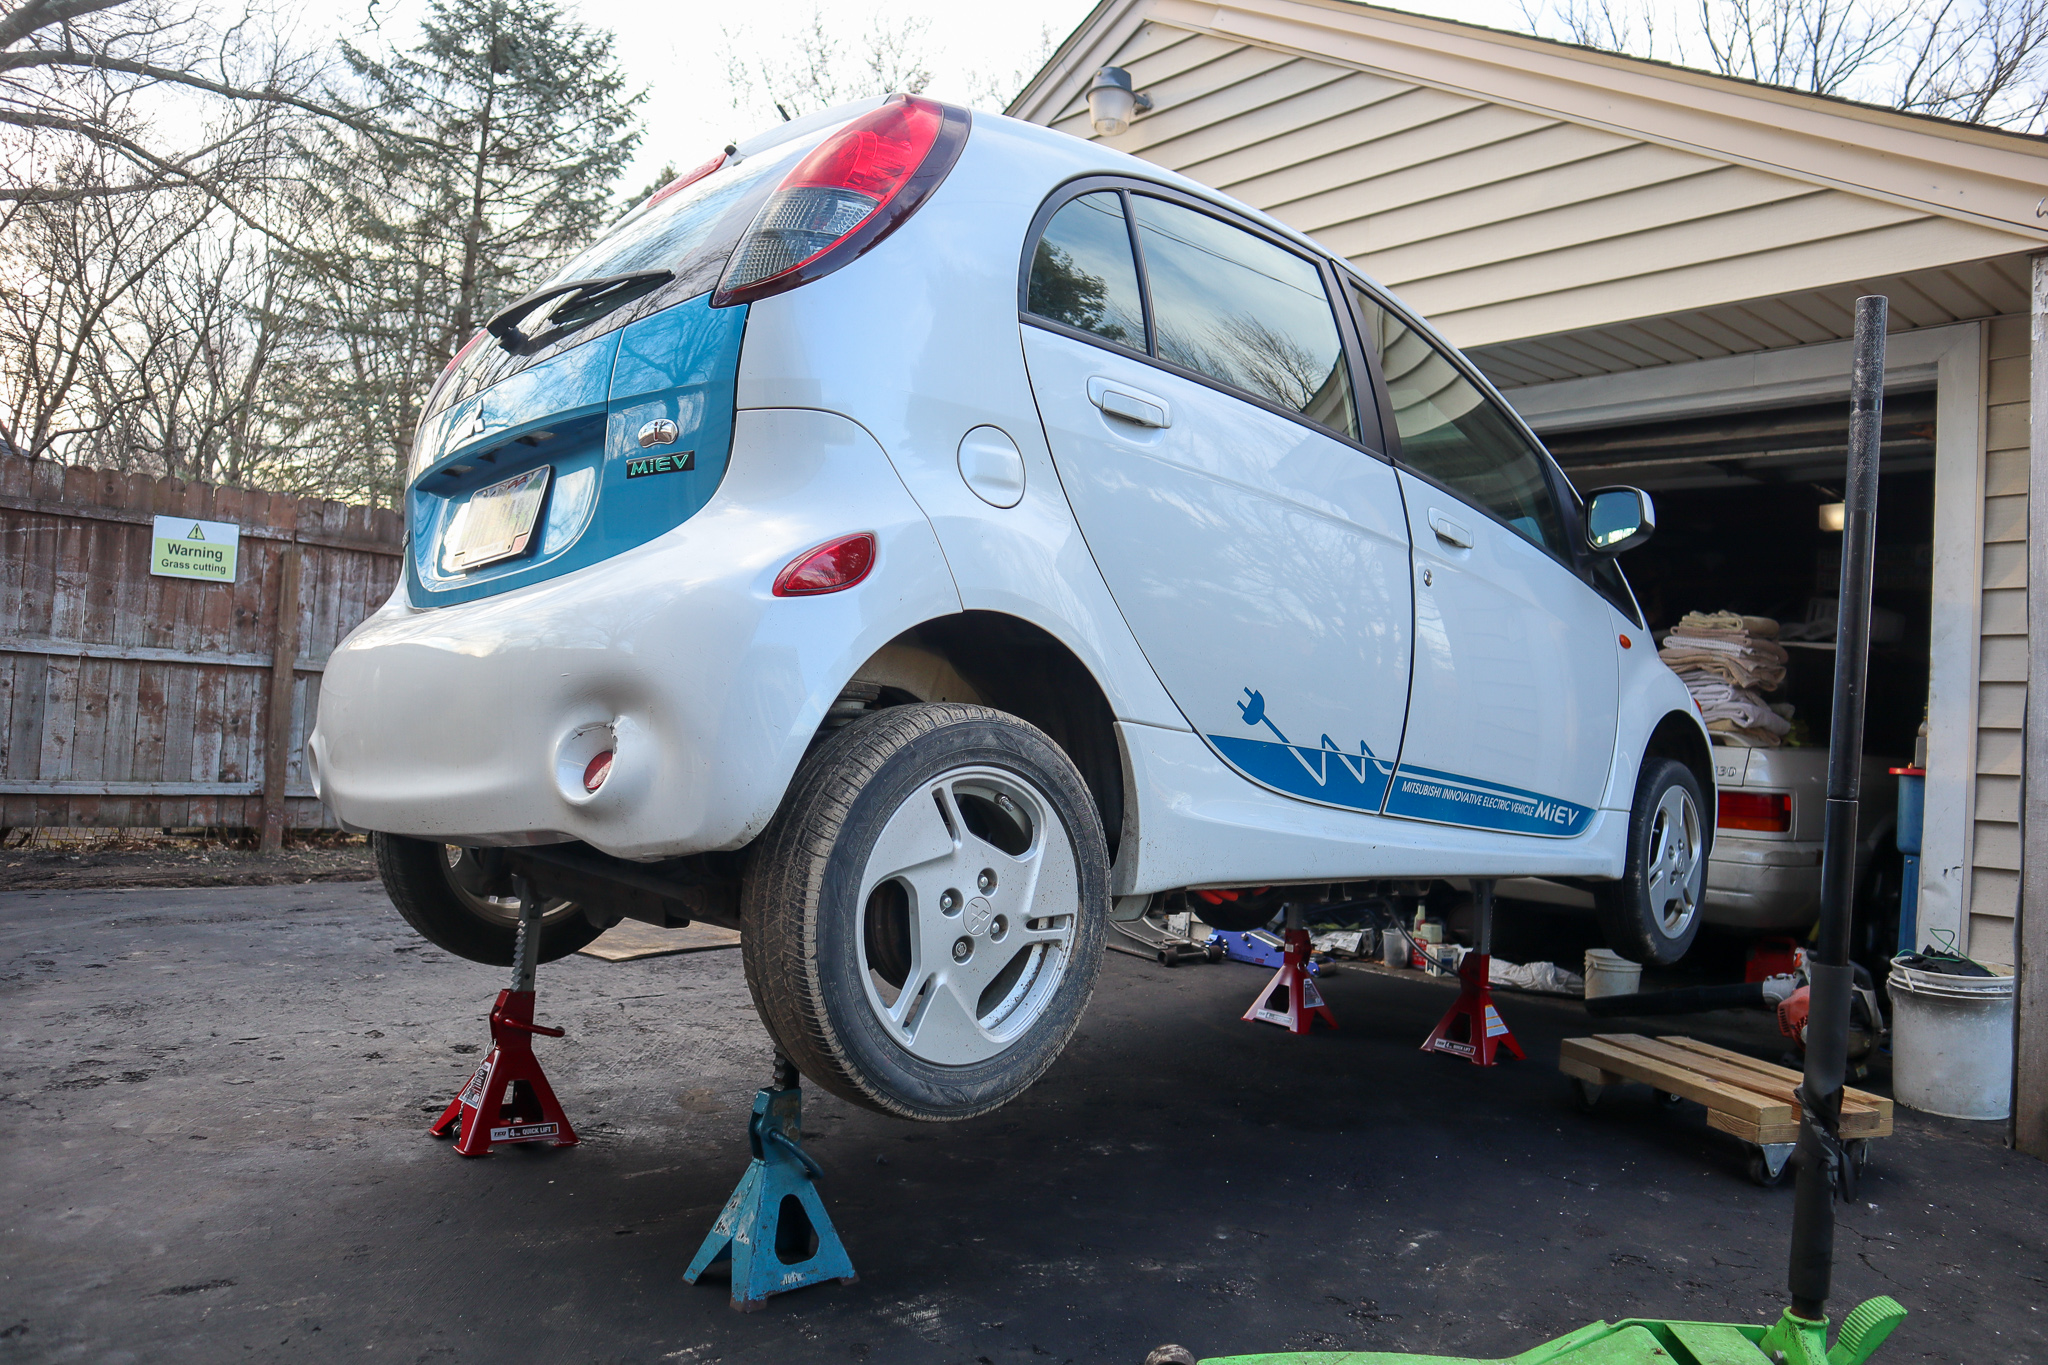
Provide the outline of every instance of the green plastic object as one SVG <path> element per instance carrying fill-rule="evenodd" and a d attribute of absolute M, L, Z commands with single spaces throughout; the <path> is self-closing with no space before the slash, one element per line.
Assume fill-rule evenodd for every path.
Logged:
<path fill-rule="evenodd" d="M 1385 1352 L 1315 1352 L 1248 1355 L 1205 1359 L 1199 1365 L 1862 1365 L 1907 1315 L 1907 1310 L 1886 1295 L 1865 1302 L 1846 1316 L 1833 1348 L 1827 1347 L 1827 1321 L 1803 1319 L 1787 1311 L 1770 1327 L 1640 1319 L 1594 1323 L 1515 1356 L 1494 1361 Z"/>

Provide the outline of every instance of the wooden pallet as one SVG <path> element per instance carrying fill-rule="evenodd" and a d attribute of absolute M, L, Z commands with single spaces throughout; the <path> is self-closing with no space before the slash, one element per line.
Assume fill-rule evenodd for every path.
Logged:
<path fill-rule="evenodd" d="M 1634 1080 L 1707 1107 L 1709 1125 L 1758 1146 L 1796 1142 L 1801 1113 L 1795 1092 L 1802 1079 L 1801 1073 L 1683 1037 L 1650 1038 L 1632 1034 L 1608 1034 L 1563 1041 L 1559 1067 L 1564 1073 L 1596 1087 Z M 1845 1089 L 1840 1134 L 1845 1140 L 1887 1137 L 1893 1132 L 1893 1101 L 1855 1089 Z"/>

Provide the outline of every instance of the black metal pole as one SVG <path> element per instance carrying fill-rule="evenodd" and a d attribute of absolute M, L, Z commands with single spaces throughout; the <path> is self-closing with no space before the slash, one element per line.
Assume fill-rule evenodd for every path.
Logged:
<path fill-rule="evenodd" d="M 1868 647 L 1888 303 L 1884 296 L 1865 296 L 1857 300 L 1845 510 L 1819 920 L 1809 957 L 1810 1007 L 1801 1097 L 1802 1115 L 1789 1274 L 1793 1314 L 1811 1320 L 1823 1319 L 1831 1287 L 1834 1234 L 1834 1199 L 1840 1186 L 1842 1155 L 1839 1133 L 1852 983 L 1848 954 L 1855 885 L 1855 862 L 1866 695 Z"/>

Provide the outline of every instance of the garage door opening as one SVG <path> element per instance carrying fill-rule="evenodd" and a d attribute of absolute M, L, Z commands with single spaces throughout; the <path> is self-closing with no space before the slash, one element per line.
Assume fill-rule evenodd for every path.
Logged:
<path fill-rule="evenodd" d="M 1848 405 L 1846 400 L 1546 434 L 1546 443 L 1581 492 L 1616 483 L 1643 487 L 1656 498 L 1659 525 L 1653 542 L 1623 558 L 1623 567 L 1659 643 L 1688 612 L 1729 612 L 1774 620 L 1786 670 L 1782 686 L 1758 692 L 1765 703 L 1789 715 L 1790 732 L 1774 744 L 1751 730 L 1716 737 L 1717 775 L 1722 787 L 1722 833 L 1710 867 L 1705 917 L 1710 926 L 1804 937 L 1818 908 L 1820 834 L 1835 655 L 1833 639 L 1842 542 L 1839 517 L 1847 460 Z M 1929 390 L 1886 395 L 1880 470 L 1872 649 L 1870 658 L 1857 955 L 1868 964 L 1881 964 L 1895 941 L 1899 868 L 1892 841 L 1895 783 L 1885 770 L 1911 762 L 1928 696 L 1936 396 Z"/>

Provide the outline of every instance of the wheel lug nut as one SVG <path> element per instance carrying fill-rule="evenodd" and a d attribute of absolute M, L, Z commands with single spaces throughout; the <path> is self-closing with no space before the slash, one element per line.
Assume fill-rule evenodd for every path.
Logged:
<path fill-rule="evenodd" d="M 960 937 L 952 947 L 952 957 L 958 963 L 963 963 L 969 959 L 973 950 L 972 940 L 966 937 Z"/>
<path fill-rule="evenodd" d="M 978 889 L 985 894 L 995 889 L 997 882 L 996 875 L 992 869 L 983 869 L 979 875 L 977 882 Z"/>
<path fill-rule="evenodd" d="M 940 898 L 940 908 L 943 914 L 951 915 L 958 912 L 961 907 L 961 895 L 957 890 L 947 889 Z"/>

